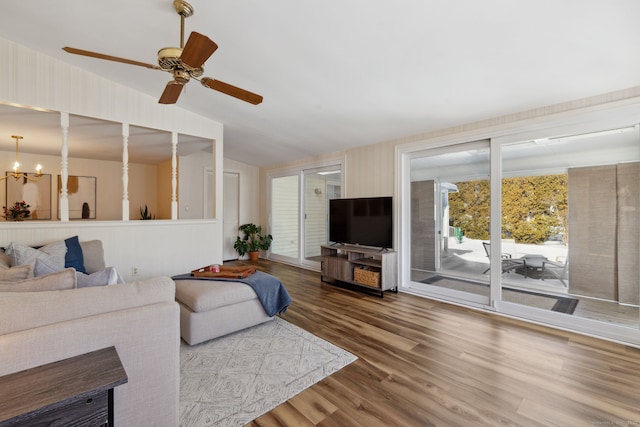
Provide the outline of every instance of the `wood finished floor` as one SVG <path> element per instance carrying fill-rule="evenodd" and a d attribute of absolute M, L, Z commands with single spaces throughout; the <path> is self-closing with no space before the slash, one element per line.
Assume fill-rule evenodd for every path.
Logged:
<path fill-rule="evenodd" d="M 381 298 L 322 283 L 318 273 L 278 263 L 262 260 L 253 265 L 280 278 L 292 296 L 293 303 L 282 318 L 356 355 L 358 360 L 255 420 L 247 426 L 343 426 L 347 427 L 402 426 L 620 426 L 640 425 L 640 349 L 531 324 L 401 293 L 387 293 Z M 242 260 L 225 265 L 248 264 Z"/>

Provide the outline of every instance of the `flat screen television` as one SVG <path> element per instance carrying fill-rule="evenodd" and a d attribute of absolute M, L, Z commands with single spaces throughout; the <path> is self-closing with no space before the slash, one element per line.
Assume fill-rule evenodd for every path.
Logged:
<path fill-rule="evenodd" d="M 392 197 L 374 197 L 368 198 L 333 199 L 329 201 L 329 240 L 334 243 L 361 245 L 390 249 L 393 245 L 392 201 Z"/>

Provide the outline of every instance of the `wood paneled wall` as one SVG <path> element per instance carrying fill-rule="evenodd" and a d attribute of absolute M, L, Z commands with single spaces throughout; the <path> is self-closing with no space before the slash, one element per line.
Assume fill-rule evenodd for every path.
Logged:
<path fill-rule="evenodd" d="M 214 220 L 183 220 L 179 221 L 163 220 L 153 221 L 73 221 L 64 223 L 50 221 L 0 222 L 0 246 L 5 247 L 12 242 L 30 245 L 41 245 L 77 235 L 81 241 L 98 239 L 103 241 L 106 265 L 115 267 L 127 281 L 162 275 L 170 276 L 189 272 L 197 268 L 214 263 L 222 263 L 221 245 L 218 241 L 222 235 L 222 222 Z M 135 266 L 138 270 L 138 276 L 132 277 L 132 270 Z"/>

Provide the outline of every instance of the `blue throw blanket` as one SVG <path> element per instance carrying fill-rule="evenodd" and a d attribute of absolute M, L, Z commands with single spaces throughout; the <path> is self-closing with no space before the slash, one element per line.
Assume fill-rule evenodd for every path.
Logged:
<path fill-rule="evenodd" d="M 173 276 L 172 280 L 200 280 L 223 281 L 232 281 L 241 282 L 249 286 L 254 290 L 266 313 L 271 317 L 277 314 L 283 314 L 287 309 L 291 302 L 291 298 L 283 284 L 276 277 L 260 271 L 257 271 L 253 274 L 243 279 L 212 277 L 194 277 L 189 273 Z"/>

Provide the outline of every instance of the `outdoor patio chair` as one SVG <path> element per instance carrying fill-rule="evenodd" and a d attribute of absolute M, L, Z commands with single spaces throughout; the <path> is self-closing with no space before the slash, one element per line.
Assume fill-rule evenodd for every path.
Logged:
<path fill-rule="evenodd" d="M 519 259 L 512 259 L 511 254 L 505 253 L 501 253 L 501 260 L 502 272 L 503 274 L 518 267 L 523 265 Z M 485 251 L 488 258 L 491 259 L 490 243 L 486 242 L 482 242 Z M 490 269 L 489 266 L 482 274 L 486 274 Z"/>

